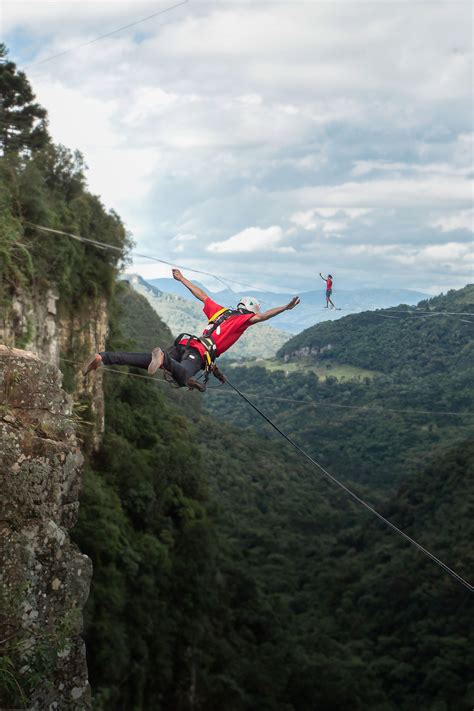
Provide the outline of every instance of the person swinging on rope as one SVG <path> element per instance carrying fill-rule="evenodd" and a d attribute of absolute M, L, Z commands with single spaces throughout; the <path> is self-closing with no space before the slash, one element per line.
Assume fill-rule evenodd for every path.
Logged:
<path fill-rule="evenodd" d="M 322 280 L 326 282 L 326 304 L 325 308 L 329 308 L 329 304 L 333 308 L 337 308 L 331 299 L 332 291 L 333 277 L 329 273 L 327 277 L 325 277 L 320 273 Z"/>
<path fill-rule="evenodd" d="M 226 308 L 215 302 L 199 287 L 184 277 L 179 269 L 172 269 L 173 277 L 187 287 L 196 298 L 203 302 L 203 311 L 208 319 L 208 324 L 201 337 L 185 333 L 178 335 L 173 346 L 164 351 L 159 346 L 150 353 L 106 352 L 96 353 L 87 360 L 82 371 L 84 376 L 103 365 L 125 365 L 143 368 L 152 376 L 160 369 L 168 373 L 178 386 L 205 391 L 205 384 L 196 380 L 194 376 L 201 370 L 205 371 L 207 380 L 209 372 L 213 372 L 221 381 L 225 382 L 224 377 L 217 368 L 215 360 L 232 346 L 244 333 L 249 327 L 268 320 L 287 310 L 291 310 L 301 302 L 297 295 L 288 304 L 261 312 L 259 302 L 254 297 L 248 296 L 241 299 L 235 309 Z"/>

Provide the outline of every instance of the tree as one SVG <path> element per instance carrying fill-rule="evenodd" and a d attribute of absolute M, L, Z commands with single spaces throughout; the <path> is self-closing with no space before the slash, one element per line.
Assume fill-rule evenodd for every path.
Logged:
<path fill-rule="evenodd" d="M 4 43 L 0 43 L 0 148 L 4 153 L 40 150 L 48 144 L 50 139 L 47 129 L 47 112 L 41 105 L 35 102 L 35 97 L 30 84 L 24 72 L 18 71 L 15 64 L 8 60 L 8 51 Z"/>

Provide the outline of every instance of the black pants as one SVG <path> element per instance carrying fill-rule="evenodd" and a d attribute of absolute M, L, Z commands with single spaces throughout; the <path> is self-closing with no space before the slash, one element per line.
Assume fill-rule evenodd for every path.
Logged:
<path fill-rule="evenodd" d="M 203 369 L 204 365 L 200 353 L 195 348 L 191 348 L 181 345 L 175 345 L 164 352 L 164 368 L 170 372 L 177 383 L 181 386 L 185 386 L 189 378 L 192 378 L 199 370 Z M 152 353 L 117 352 L 100 352 L 104 365 L 124 365 L 137 367 L 147 370 L 152 358 Z"/>

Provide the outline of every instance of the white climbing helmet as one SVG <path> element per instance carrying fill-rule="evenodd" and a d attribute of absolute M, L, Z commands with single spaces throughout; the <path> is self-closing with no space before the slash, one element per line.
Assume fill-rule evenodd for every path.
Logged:
<path fill-rule="evenodd" d="M 250 311 L 257 314 L 260 310 L 260 304 L 258 300 L 254 297 L 250 296 L 247 296 L 242 298 L 240 302 L 238 303 L 237 308 L 243 307 L 245 310 Z"/>

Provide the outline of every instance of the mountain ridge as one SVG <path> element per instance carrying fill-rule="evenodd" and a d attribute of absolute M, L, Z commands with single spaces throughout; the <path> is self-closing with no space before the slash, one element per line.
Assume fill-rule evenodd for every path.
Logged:
<path fill-rule="evenodd" d="M 303 356 L 313 360 L 334 361 L 386 372 L 399 368 L 402 363 L 409 368 L 426 368 L 427 342 L 433 351 L 441 350 L 455 354 L 459 348 L 470 348 L 471 339 L 469 325 L 456 316 L 442 315 L 444 311 L 474 314 L 474 285 L 467 285 L 462 289 L 419 302 L 415 309 L 410 309 L 405 305 L 373 312 L 369 311 L 344 317 L 336 322 L 317 324 L 288 340 L 277 353 L 277 358 L 289 360 Z M 433 311 L 433 316 L 423 313 L 423 311 Z M 435 367 L 432 357 L 430 367 Z M 421 312 L 418 319 L 417 311 Z"/>
<path fill-rule="evenodd" d="M 278 320 L 279 327 L 290 333 L 299 332 L 318 322 L 340 319 L 347 312 L 358 312 L 369 309 L 385 308 L 401 303 L 413 304 L 421 299 L 425 299 L 429 296 L 422 292 L 403 289 L 374 289 L 350 290 L 334 289 L 333 298 L 337 306 L 341 308 L 342 312 L 325 309 L 325 291 L 323 282 L 320 288 L 300 294 L 301 303 L 297 309 L 281 315 Z M 254 290 L 253 295 L 262 302 L 262 308 L 272 308 L 289 302 L 295 294 Z M 187 300 L 193 298 L 183 285 L 171 279 L 152 279 L 147 282 L 161 290 L 176 294 Z M 203 287 L 214 300 L 227 300 L 227 305 L 235 305 L 240 298 L 253 290 L 241 291 L 235 291 L 228 289 L 215 292 Z"/>

